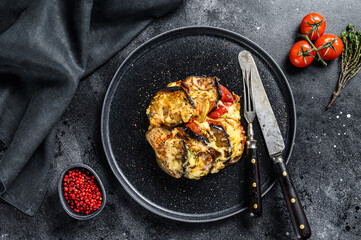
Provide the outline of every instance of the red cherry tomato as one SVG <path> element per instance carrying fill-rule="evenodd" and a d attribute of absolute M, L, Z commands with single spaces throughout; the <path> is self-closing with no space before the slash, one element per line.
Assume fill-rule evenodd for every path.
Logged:
<path fill-rule="evenodd" d="M 306 67 L 312 63 L 314 59 L 316 54 L 315 52 L 307 41 L 303 40 L 301 40 L 294 44 L 294 45 L 291 49 L 289 54 L 289 58 L 292 64 L 297 67 L 300 68 Z"/>
<path fill-rule="evenodd" d="M 222 95 L 221 101 L 226 102 L 233 102 L 234 100 L 234 99 L 232 95 L 228 89 L 221 85 L 218 86 L 220 86 L 220 90 Z"/>
<path fill-rule="evenodd" d="M 341 39 L 337 36 L 333 34 L 325 34 L 316 40 L 315 45 L 316 48 L 321 48 L 319 47 L 325 46 L 326 47 L 318 51 L 322 59 L 327 60 L 332 60 L 336 58 L 342 53 L 343 49 L 343 43 Z"/>
<path fill-rule="evenodd" d="M 301 33 L 308 36 L 311 40 L 315 40 L 324 34 L 326 26 L 326 21 L 324 17 L 320 14 L 316 13 L 310 13 L 304 17 L 301 23 Z"/>

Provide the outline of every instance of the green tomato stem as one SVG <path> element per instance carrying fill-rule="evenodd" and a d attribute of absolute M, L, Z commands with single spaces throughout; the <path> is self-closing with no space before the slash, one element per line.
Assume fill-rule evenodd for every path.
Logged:
<path fill-rule="evenodd" d="M 319 52 L 322 48 L 322 47 L 319 49 L 318 50 L 312 42 L 307 35 L 301 34 L 299 34 L 298 32 L 297 37 L 304 39 L 310 44 L 312 48 L 316 53 L 318 57 L 318 59 L 316 60 L 321 61 L 321 62 L 326 68 L 327 64 L 322 58 Z"/>

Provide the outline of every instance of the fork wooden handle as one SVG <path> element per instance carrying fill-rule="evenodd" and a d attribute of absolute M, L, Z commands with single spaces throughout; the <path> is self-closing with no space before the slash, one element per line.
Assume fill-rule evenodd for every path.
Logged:
<path fill-rule="evenodd" d="M 275 170 L 279 179 L 284 197 L 291 219 L 294 229 L 299 239 L 308 239 L 311 235 L 311 229 L 305 214 L 301 203 L 296 192 L 293 182 L 288 172 L 285 164 L 282 159 L 274 164 Z"/>
<path fill-rule="evenodd" d="M 247 166 L 248 172 L 249 205 L 250 215 L 255 218 L 261 216 L 262 214 L 262 204 L 261 197 L 260 182 L 259 165 L 258 161 L 257 154 L 256 140 L 250 140 L 247 144 L 248 168 Z"/>

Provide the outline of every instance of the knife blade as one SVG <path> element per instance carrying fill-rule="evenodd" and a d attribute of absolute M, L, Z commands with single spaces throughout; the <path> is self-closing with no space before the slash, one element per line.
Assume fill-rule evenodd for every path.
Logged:
<path fill-rule="evenodd" d="M 311 230 L 302 206 L 297 194 L 292 180 L 282 157 L 282 153 L 285 147 L 284 141 L 275 116 L 265 90 L 256 65 L 251 53 L 247 51 L 243 51 L 239 53 L 238 58 L 243 74 L 247 71 L 251 71 L 253 90 L 253 96 L 255 99 L 255 105 L 257 118 L 270 156 L 273 161 L 275 171 L 280 183 L 283 193 L 295 232 L 300 239 L 308 239 L 311 235 Z"/>
<path fill-rule="evenodd" d="M 285 147 L 283 138 L 279 128 L 274 114 L 257 69 L 256 65 L 252 56 L 249 51 L 242 51 L 239 55 L 239 62 L 243 73 L 248 69 L 251 71 L 252 81 L 254 92 L 255 105 L 257 116 L 266 144 L 268 151 L 273 160 L 275 156 L 281 154 Z"/>

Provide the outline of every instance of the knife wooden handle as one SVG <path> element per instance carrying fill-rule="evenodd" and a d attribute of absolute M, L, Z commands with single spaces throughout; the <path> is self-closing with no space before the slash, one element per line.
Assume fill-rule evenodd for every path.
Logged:
<path fill-rule="evenodd" d="M 247 148 L 248 164 L 248 178 L 249 200 L 249 205 L 250 215 L 255 218 L 261 216 L 262 214 L 262 204 L 261 197 L 260 182 L 259 165 L 257 155 L 256 140 L 251 140 L 253 144 L 248 144 Z"/>
<path fill-rule="evenodd" d="M 288 172 L 284 162 L 281 157 L 280 160 L 274 163 L 275 170 L 281 185 L 282 190 L 287 206 L 291 219 L 294 229 L 299 239 L 306 239 L 310 238 L 311 234 L 311 229 L 305 214 L 301 203 L 295 190 L 293 182 Z"/>

